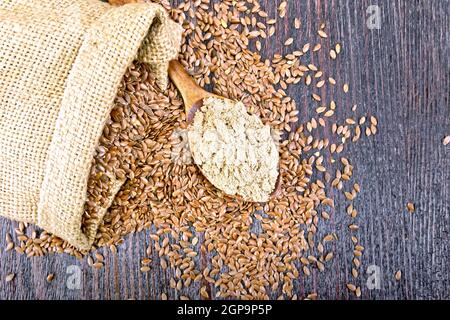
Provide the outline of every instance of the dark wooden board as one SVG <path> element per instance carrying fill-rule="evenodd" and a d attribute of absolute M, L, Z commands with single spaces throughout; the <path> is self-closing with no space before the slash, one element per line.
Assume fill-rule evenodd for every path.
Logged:
<path fill-rule="evenodd" d="M 358 105 L 358 114 L 377 115 L 379 122 L 379 132 L 374 138 L 361 140 L 344 151 L 355 166 L 355 179 L 363 188 L 355 203 L 360 213 L 357 221 L 360 225 L 359 237 L 366 248 L 358 284 L 362 286 L 362 297 L 368 299 L 450 299 L 450 146 L 444 147 L 441 142 L 442 138 L 450 133 L 450 84 L 449 80 L 450 32 L 450 2 L 445 0 L 420 1 L 364 0 L 300 0 L 290 2 L 289 16 L 278 29 L 276 37 L 269 40 L 263 47 L 264 54 L 270 56 L 276 52 L 285 52 L 282 43 L 291 35 L 298 46 L 317 38 L 316 31 L 320 21 L 326 22 L 331 43 L 340 41 L 345 50 L 335 63 L 325 59 L 315 62 L 335 74 L 338 81 L 349 81 L 351 91 L 345 96 L 341 90 L 330 93 L 341 103 Z M 163 272 L 155 260 L 152 272 L 142 274 L 139 270 L 149 233 L 146 231 L 126 237 L 116 256 L 104 249 L 106 267 L 97 271 L 88 266 L 86 260 L 81 261 L 67 255 L 55 255 L 29 259 L 14 252 L 4 252 L 5 236 L 16 224 L 1 218 L 0 223 L 0 299 L 156 299 L 165 291 L 171 299 L 179 297 L 168 286 L 170 271 Z M 344 198 L 337 194 L 337 206 L 330 223 L 320 228 L 320 233 L 336 232 L 340 240 L 334 244 L 335 257 L 331 265 L 322 274 L 314 270 L 311 278 L 296 281 L 295 289 L 300 297 L 315 290 L 322 299 L 354 299 L 344 286 L 350 278 L 351 258 L 351 244 Z M 305 96 L 304 85 L 290 91 L 297 101 L 302 119 L 313 116 L 310 99 Z M 380 29 L 368 30 L 366 9 L 371 5 L 378 5 L 382 21 Z M 365 272 L 370 265 L 378 266 L 381 272 L 379 289 L 370 290 L 365 283 L 369 276 Z M 72 289 L 67 284 L 71 264 L 81 269 L 82 283 L 81 289 Z M 273 16 L 280 1 L 264 0 L 260 3 Z M 182 293 L 198 299 L 198 283 Z M 417 208 L 415 214 L 407 214 L 405 207 L 408 201 L 414 202 Z M 294 30 L 293 17 L 300 17 L 303 23 L 301 30 Z M 12 283 L 5 283 L 4 278 L 11 271 L 18 275 Z M 403 276 L 401 282 L 396 282 L 393 275 L 396 270 L 402 270 Z M 45 281 L 47 273 L 56 273 L 56 279 L 50 284 Z"/>

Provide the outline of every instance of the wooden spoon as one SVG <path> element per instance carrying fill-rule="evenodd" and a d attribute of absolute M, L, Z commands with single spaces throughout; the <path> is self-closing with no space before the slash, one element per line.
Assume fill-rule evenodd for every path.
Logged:
<path fill-rule="evenodd" d="M 176 60 L 171 60 L 169 63 L 168 75 L 180 93 L 183 99 L 185 107 L 185 111 L 188 123 L 192 122 L 197 111 L 202 107 L 204 98 L 213 97 L 220 99 L 227 99 L 225 98 L 209 92 L 200 87 L 190 75 L 186 71 L 180 62 Z M 281 191 L 281 182 L 280 175 L 279 173 L 274 190 L 270 196 L 277 196 Z"/>

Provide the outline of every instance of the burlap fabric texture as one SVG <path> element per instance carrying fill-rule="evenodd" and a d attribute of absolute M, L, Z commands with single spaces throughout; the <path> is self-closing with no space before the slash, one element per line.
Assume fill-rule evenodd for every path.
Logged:
<path fill-rule="evenodd" d="M 136 58 L 149 64 L 163 89 L 167 84 L 168 61 L 177 57 L 181 39 L 181 27 L 169 19 L 167 13 L 161 6 L 147 3 L 131 4 L 117 7 L 95 0 L 0 0 L 0 214 L 14 220 L 33 223 L 58 236 L 80 249 L 88 249 L 92 244 L 101 218 L 84 233 L 80 230 L 86 196 L 87 182 L 95 149 L 111 110 L 118 87 L 127 67 Z M 115 181 L 117 187 L 124 181 Z M 102 216 L 107 211 L 106 206 L 102 211 Z"/>

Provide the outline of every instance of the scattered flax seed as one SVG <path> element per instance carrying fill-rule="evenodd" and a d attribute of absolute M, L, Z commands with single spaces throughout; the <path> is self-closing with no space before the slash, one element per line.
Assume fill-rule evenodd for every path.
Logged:
<path fill-rule="evenodd" d="M 330 215 L 325 211 L 322 211 L 321 215 L 323 219 L 328 220 L 330 219 Z"/>
<path fill-rule="evenodd" d="M 316 300 L 318 296 L 318 294 L 316 293 L 311 293 L 307 295 L 307 299 L 310 300 Z"/>
<path fill-rule="evenodd" d="M 326 117 L 330 117 L 334 115 L 334 110 L 328 110 L 328 111 L 324 113 L 325 118 Z"/>
<path fill-rule="evenodd" d="M 285 46 L 288 46 L 292 44 L 294 40 L 293 38 L 288 38 L 284 43 Z"/>
<path fill-rule="evenodd" d="M 357 269 L 353 268 L 352 269 L 352 275 L 355 279 L 356 278 L 358 277 L 358 273 Z"/>
<path fill-rule="evenodd" d="M 140 271 L 144 273 L 150 271 L 150 267 L 148 266 L 142 266 L 140 269 Z"/>
<path fill-rule="evenodd" d="M 356 290 L 356 286 L 354 284 L 348 283 L 346 285 L 349 290 L 353 292 L 357 291 Z"/>
<path fill-rule="evenodd" d="M 320 50 L 321 48 L 321 44 L 319 43 L 320 44 L 316 44 L 313 48 L 313 52 L 316 52 Z"/>
<path fill-rule="evenodd" d="M 355 291 L 356 298 L 357 296 L 358 298 L 361 297 L 361 287 L 357 287 Z"/>
<path fill-rule="evenodd" d="M 330 52 L 330 58 L 334 60 L 337 58 L 337 54 L 335 50 L 331 49 Z"/>
<path fill-rule="evenodd" d="M 370 128 L 372 135 L 376 135 L 377 131 L 377 127 L 375 125 L 371 125 Z"/>
<path fill-rule="evenodd" d="M 98 252 L 96 253 L 95 254 L 96 259 L 100 262 L 103 262 L 104 260 L 103 256 L 99 253 Z"/>
<path fill-rule="evenodd" d="M 414 213 L 415 211 L 415 205 L 413 203 L 409 202 L 408 202 L 406 207 L 407 207 L 408 212 L 410 213 Z"/>
<path fill-rule="evenodd" d="M 359 119 L 359 125 L 361 125 L 365 124 L 366 120 L 366 118 L 367 117 L 363 116 Z"/>
<path fill-rule="evenodd" d="M 288 3 L 286 2 L 288 1 L 282 1 L 279 6 L 278 9 L 280 11 L 285 10 L 286 8 Z"/>
<path fill-rule="evenodd" d="M 317 113 L 319 114 L 324 112 L 327 108 L 325 106 L 321 106 L 321 107 L 316 108 L 316 113 Z"/>
<path fill-rule="evenodd" d="M 267 18 L 268 16 L 268 15 L 265 11 L 261 10 L 260 10 L 257 12 L 259 16 L 263 18 Z"/>
<path fill-rule="evenodd" d="M 326 38 L 328 37 L 326 33 L 321 29 L 318 30 L 318 35 L 322 38 Z"/>
<path fill-rule="evenodd" d="M 206 289 L 206 286 L 202 286 L 204 287 L 201 287 L 200 292 L 201 297 L 205 299 L 209 299 L 209 295 Z"/>
<path fill-rule="evenodd" d="M 109 247 L 110 250 L 113 255 L 116 255 L 117 253 L 117 247 L 113 244 L 112 243 Z"/>
<path fill-rule="evenodd" d="M 312 96 L 313 100 L 320 102 L 321 101 L 321 97 L 318 95 L 313 93 Z"/>
<path fill-rule="evenodd" d="M 325 120 L 323 118 L 319 118 L 318 121 L 319 125 L 323 127 L 327 126 L 326 125 Z M 323 142 L 324 147 L 327 147 L 328 143 L 328 141 L 324 140 L 324 144 Z"/>
<path fill-rule="evenodd" d="M 325 266 L 322 262 L 318 261 L 317 260 L 316 265 L 317 267 L 320 272 L 323 272 L 325 270 Z"/>
<path fill-rule="evenodd" d="M 329 76 L 328 80 L 330 84 L 335 85 L 336 84 L 336 80 L 334 78 L 330 77 Z"/>
<path fill-rule="evenodd" d="M 371 116 L 370 119 L 371 124 L 375 126 L 379 125 L 378 124 L 378 121 L 376 117 L 375 116 Z"/>
<path fill-rule="evenodd" d="M 397 270 L 399 271 L 396 271 L 395 276 L 396 281 L 400 281 L 402 276 L 402 274 L 401 270 Z"/>
<path fill-rule="evenodd" d="M 51 274 L 48 274 L 46 278 L 47 282 L 49 282 L 49 283 L 53 281 L 55 276 L 53 273 L 49 273 Z"/>
<path fill-rule="evenodd" d="M 310 48 L 310 44 L 308 43 L 307 42 L 304 46 L 303 44 L 302 51 L 304 53 L 308 52 Z"/>
<path fill-rule="evenodd" d="M 449 144 L 450 142 L 450 135 L 448 135 L 444 137 L 442 141 L 443 145 L 445 146 Z"/>
<path fill-rule="evenodd" d="M 169 282 L 169 284 L 170 288 L 174 289 L 176 286 L 176 282 L 174 278 L 171 278 Z"/>
<path fill-rule="evenodd" d="M 298 29 L 301 27 L 301 22 L 299 18 L 295 18 L 294 22 L 294 26 L 297 30 Z"/>
<path fill-rule="evenodd" d="M 166 293 L 162 293 L 161 296 L 161 300 L 167 300 L 168 298 Z"/>
<path fill-rule="evenodd" d="M 350 125 L 353 125 L 357 122 L 355 120 L 351 118 L 347 118 L 346 121 L 346 123 Z"/>
<path fill-rule="evenodd" d="M 351 215 L 354 209 L 353 206 L 353 204 L 349 204 L 351 205 L 348 205 L 347 210 L 346 210 L 348 215 Z"/>
<path fill-rule="evenodd" d="M 255 46 L 258 51 L 262 50 L 261 49 L 261 43 L 258 39 L 258 41 L 256 41 Z"/>
<path fill-rule="evenodd" d="M 322 243 L 320 241 L 319 244 L 317 246 L 317 250 L 321 255 L 324 251 L 324 247 Z"/>
<path fill-rule="evenodd" d="M 318 71 L 318 68 L 313 64 L 309 64 L 308 67 L 309 70 L 314 71 Z"/>
<path fill-rule="evenodd" d="M 341 44 L 339 43 L 338 42 L 335 46 L 335 50 L 337 54 L 340 54 L 341 50 Z"/>
<path fill-rule="evenodd" d="M 9 244 L 8 242 L 5 250 L 7 252 L 13 249 L 14 248 L 14 244 L 13 242 L 9 242 Z"/>
<path fill-rule="evenodd" d="M 330 108 L 331 110 L 335 110 L 336 108 L 336 104 L 334 100 L 333 99 L 330 103 Z"/>
<path fill-rule="evenodd" d="M 310 276 L 311 274 L 310 270 L 306 265 L 304 266 L 303 267 L 303 271 L 305 275 L 306 276 Z"/>
<path fill-rule="evenodd" d="M 350 192 L 344 192 L 344 194 L 347 200 L 351 200 L 350 201 L 354 199 L 354 197 L 352 193 Z"/>
<path fill-rule="evenodd" d="M 348 93 L 349 89 L 349 86 L 346 82 L 343 86 L 343 89 L 344 93 Z"/>
<path fill-rule="evenodd" d="M 361 135 L 361 129 L 359 125 L 355 127 L 355 134 L 353 138 L 352 139 L 353 143 L 354 142 L 358 141 Z"/>
<path fill-rule="evenodd" d="M 351 224 L 350 226 L 349 224 L 349 229 L 353 231 L 360 229 L 359 228 L 359 226 L 355 224 Z"/>
<path fill-rule="evenodd" d="M 166 270 L 168 266 L 166 261 L 163 257 L 160 261 L 160 265 L 163 270 Z"/>
<path fill-rule="evenodd" d="M 13 273 L 8 274 L 5 278 L 6 283 L 7 282 L 11 282 L 15 277 L 15 274 Z"/>

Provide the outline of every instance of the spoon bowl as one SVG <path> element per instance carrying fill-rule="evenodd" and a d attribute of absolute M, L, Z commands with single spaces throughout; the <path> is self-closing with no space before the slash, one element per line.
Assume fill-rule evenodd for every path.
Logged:
<path fill-rule="evenodd" d="M 182 64 L 176 60 L 169 61 L 168 75 L 182 96 L 184 102 L 186 118 L 188 124 L 192 123 L 195 116 L 196 112 L 200 110 L 203 105 L 203 99 L 210 97 L 214 97 L 220 99 L 227 99 L 227 98 L 216 95 L 205 90 L 197 84 L 193 78 L 188 74 Z M 281 194 L 281 180 L 280 169 L 279 172 L 274 189 L 270 196 L 275 197 Z"/>

